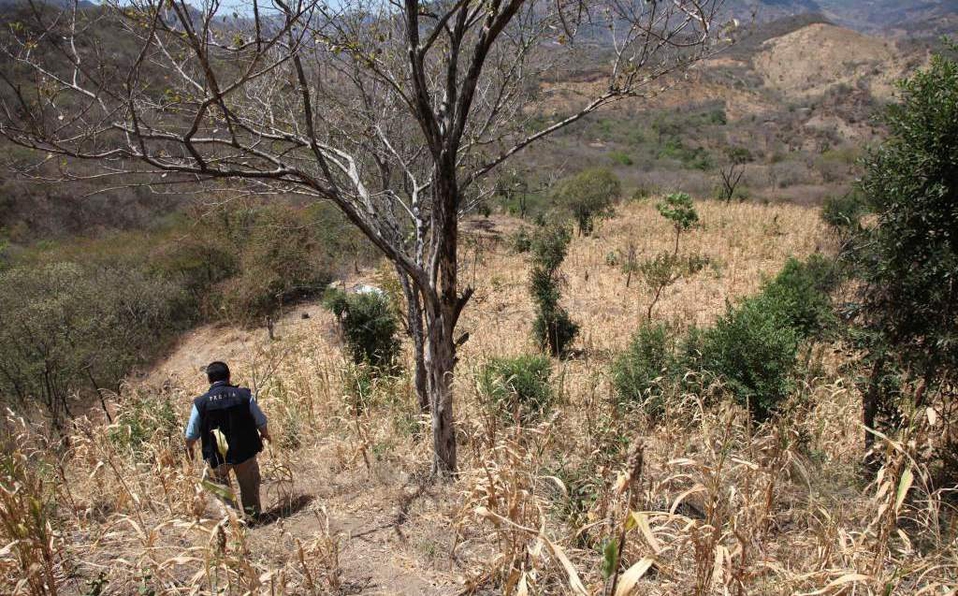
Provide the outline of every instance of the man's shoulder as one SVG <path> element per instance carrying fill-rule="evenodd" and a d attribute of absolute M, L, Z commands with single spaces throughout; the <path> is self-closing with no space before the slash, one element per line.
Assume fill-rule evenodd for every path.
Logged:
<path fill-rule="evenodd" d="M 252 399 L 252 394 L 250 389 L 243 387 L 228 385 L 218 385 L 220 386 L 211 387 L 209 391 L 195 398 L 193 403 L 199 409 L 203 409 L 204 405 L 211 401 L 222 401 L 223 399 L 232 400 L 238 399 L 246 401 Z"/>

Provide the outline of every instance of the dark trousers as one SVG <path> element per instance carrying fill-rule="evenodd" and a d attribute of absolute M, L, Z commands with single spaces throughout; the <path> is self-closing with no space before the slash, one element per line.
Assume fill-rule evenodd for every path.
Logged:
<path fill-rule="evenodd" d="M 233 472 L 239 485 L 243 510 L 247 514 L 255 516 L 261 513 L 260 491 L 261 477 L 256 455 L 245 461 L 235 465 L 227 464 L 222 464 L 210 470 L 212 480 L 226 486 L 230 486 L 229 472 Z"/>

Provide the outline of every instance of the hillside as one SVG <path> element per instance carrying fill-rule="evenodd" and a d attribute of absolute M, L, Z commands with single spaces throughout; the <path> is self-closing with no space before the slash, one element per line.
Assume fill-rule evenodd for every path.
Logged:
<path fill-rule="evenodd" d="M 730 0 L 723 7 L 726 12 L 746 22 L 752 20 L 762 23 L 800 15 L 819 14 L 840 25 L 860 31 L 874 33 L 884 32 L 899 35 L 915 35 L 925 37 L 933 37 L 955 31 L 958 3 L 954 0 L 782 0 Z"/>
<path fill-rule="evenodd" d="M 740 196 L 754 200 L 783 200 L 810 203 L 848 191 L 860 149 L 882 134 L 871 118 L 893 94 L 892 82 L 928 60 L 925 51 L 899 43 L 874 31 L 865 35 L 833 24 L 834 16 L 806 12 L 816 5 L 810 0 L 801 2 L 764 2 L 768 17 L 751 24 L 747 20 L 734 45 L 698 65 L 684 78 L 662 82 L 661 88 L 649 89 L 650 97 L 622 103 L 593 116 L 529 155 L 524 164 L 531 187 L 546 187 L 550 183 L 543 170 L 554 176 L 573 173 L 570 164 L 612 167 L 631 187 L 658 190 L 681 189 L 700 196 L 713 196 L 729 148 L 748 147 L 752 154 Z M 0 234 L 13 252 L 42 240 L 107 235 L 121 229 L 149 230 L 206 197 L 195 197 L 156 179 L 152 188 L 127 186 L 129 179 L 100 185 L 100 181 L 57 181 L 59 165 L 48 162 L 38 169 L 27 167 L 42 157 L 20 148 L 7 147 L 2 160 L 7 169 L 0 176 Z M 586 53 L 553 81 L 543 81 L 538 120 L 553 120 L 573 109 L 582 90 L 591 90 L 604 61 L 600 53 Z M 111 34 L 102 35 L 103 50 L 124 56 L 132 51 Z M 23 4 L 6 4 L 3 20 L 16 19 Z M 75 178 L 92 173 L 88 164 L 69 164 Z"/>
<path fill-rule="evenodd" d="M 760 24 L 743 31 L 733 45 L 702 61 L 682 77 L 660 81 L 648 89 L 648 96 L 625 100 L 559 133 L 555 138 L 524 155 L 519 170 L 533 188 L 547 188 L 552 179 L 584 167 L 610 167 L 628 186 L 640 192 L 681 190 L 703 198 L 717 196 L 721 189 L 721 174 L 729 165 L 731 153 L 746 155 L 745 171 L 736 199 L 759 201 L 783 201 L 811 204 L 848 192 L 858 172 L 857 161 L 866 147 L 878 141 L 884 132 L 878 116 L 895 95 L 894 82 L 928 62 L 928 51 L 883 36 L 861 33 L 832 24 L 825 17 L 804 15 Z M 552 122 L 571 112 L 583 96 L 596 92 L 601 77 L 571 74 L 541 84 L 541 120 Z"/>
<path fill-rule="evenodd" d="M 655 423 L 635 412 L 623 419 L 610 390 L 608 368 L 641 320 L 650 293 L 639 285 L 627 290 L 623 274 L 608 264 L 608 255 L 634 242 L 640 257 L 668 247 L 673 233 L 648 202 L 627 204 L 591 238 L 576 239 L 563 269 L 565 302 L 582 327 L 580 356 L 557 364 L 553 379 L 560 392 L 552 415 L 526 427 L 498 419 L 477 387 L 479 369 L 493 358 L 531 351 L 527 260 L 510 252 L 502 232 L 520 224 L 501 216 L 474 226 L 462 273 L 478 285 L 461 327 L 472 335 L 463 350 L 456 380 L 462 448 L 460 479 L 450 485 L 425 483 L 430 457 L 407 374 L 375 383 L 368 393 L 355 394 L 329 312 L 304 304 L 278 323 L 278 341 L 270 342 L 263 333 L 220 327 L 204 328 L 184 337 L 174 352 L 144 380 L 132 380 L 111 403 L 117 420 L 109 426 L 96 414 L 80 422 L 59 472 L 55 574 L 61 593 L 129 594 L 177 592 L 379 594 L 494 594 L 510 583 L 510 565 L 541 594 L 566 594 L 569 568 L 594 592 L 600 584 L 605 511 L 615 503 L 615 478 L 631 441 L 639 435 L 644 446 L 643 481 L 635 505 L 645 515 L 645 539 L 629 543 L 628 562 L 654 555 L 655 567 L 638 584 L 641 593 L 687 595 L 707 576 L 718 586 L 742 585 L 748 594 L 823 593 L 837 579 L 868 587 L 876 555 L 895 566 L 907 555 L 914 571 L 898 579 L 903 595 L 923 586 L 937 595 L 953 575 L 935 556 L 874 551 L 872 518 L 885 490 L 860 490 L 856 473 L 861 454 L 857 388 L 843 367 L 845 349 L 839 344 L 818 344 L 808 353 L 807 402 L 781 421 L 749 431 L 736 406 L 702 409 L 693 402 L 680 406 L 682 414 Z M 709 325 L 731 303 L 753 292 L 792 255 L 801 257 L 831 245 L 814 208 L 699 203 L 703 226 L 685 239 L 684 250 L 708 256 L 712 266 L 667 291 L 655 318 L 680 328 Z M 197 368 L 214 355 L 229 358 L 240 382 L 256 389 L 276 440 L 262 457 L 266 521 L 251 528 L 237 523 L 197 481 L 199 466 L 184 457 L 179 433 L 192 396 L 205 387 Z M 42 458 L 43 439 L 16 423 L 9 429 Z M 0 555 L 0 587 L 17 580 L 16 566 Z M 545 551 L 535 537 L 540 528 L 551 546 Z M 704 547 L 701 531 L 717 532 Z"/>
<path fill-rule="evenodd" d="M 842 85 L 850 89 L 865 87 L 876 100 L 883 101 L 892 98 L 894 81 L 901 79 L 906 72 L 904 57 L 897 53 L 893 42 L 860 34 L 827 24 L 812 24 L 795 31 L 766 41 L 752 59 L 752 64 L 766 86 L 793 100 L 823 95 L 833 86 Z"/>

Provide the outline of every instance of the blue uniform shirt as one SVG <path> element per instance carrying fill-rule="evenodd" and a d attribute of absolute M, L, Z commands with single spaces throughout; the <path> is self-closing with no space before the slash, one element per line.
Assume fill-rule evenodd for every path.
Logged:
<path fill-rule="evenodd" d="M 185 438 L 188 440 L 198 440 L 200 437 L 200 417 L 198 409 L 193 405 L 188 423 L 185 432 Z M 250 400 L 250 412 L 254 419 L 255 424 L 258 429 L 261 429 L 267 425 L 267 418 L 258 405 L 254 396 Z"/>

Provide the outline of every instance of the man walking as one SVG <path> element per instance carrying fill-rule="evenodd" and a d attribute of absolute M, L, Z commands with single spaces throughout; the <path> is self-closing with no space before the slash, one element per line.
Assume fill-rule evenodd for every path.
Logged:
<path fill-rule="evenodd" d="M 249 389 L 230 385 L 230 370 L 224 362 L 213 362 L 206 368 L 207 378 L 211 385 L 208 392 L 194 400 L 190 418 L 185 433 L 187 452 L 193 458 L 193 445 L 200 439 L 203 457 L 209 466 L 214 481 L 229 486 L 229 472 L 233 471 L 239 484 L 244 512 L 255 519 L 261 513 L 260 492 L 260 474 L 256 456 L 262 449 L 262 439 L 270 440 L 266 418 Z"/>

